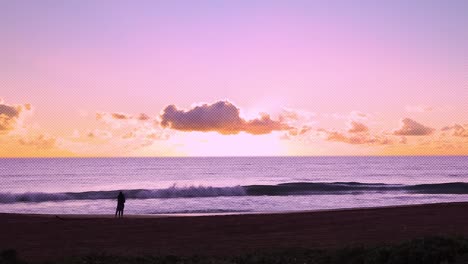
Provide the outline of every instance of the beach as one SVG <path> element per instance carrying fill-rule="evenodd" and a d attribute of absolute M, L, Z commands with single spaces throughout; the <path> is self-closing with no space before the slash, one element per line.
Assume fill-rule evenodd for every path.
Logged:
<path fill-rule="evenodd" d="M 295 248 L 332 248 L 363 245 L 368 246 L 398 242 L 420 237 L 440 235 L 468 235 L 468 203 L 442 203 L 434 204 L 375 208 L 268 214 L 218 215 L 194 216 L 126 216 L 122 219 L 115 219 L 111 216 L 75 215 L 40 215 L 0 214 L 0 250 L 15 249 L 22 259 L 29 261 L 40 261 L 55 260 L 65 257 L 93 254 L 107 254 L 128 256 L 147 255 L 232 255 L 260 251 Z"/>

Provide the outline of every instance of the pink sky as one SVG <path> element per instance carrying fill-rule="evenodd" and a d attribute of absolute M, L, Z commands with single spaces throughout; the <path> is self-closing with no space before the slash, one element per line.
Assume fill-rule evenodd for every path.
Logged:
<path fill-rule="evenodd" d="M 4 41 L 0 45 L 0 67 L 5 70 L 0 72 L 0 140 L 3 144 L 0 156 L 80 156 L 255 155 L 293 155 L 468 154 L 467 86 L 468 34 L 465 28 L 468 19 L 463 11 L 468 8 L 462 1 L 446 3 L 427 1 L 409 3 L 398 1 L 377 5 L 368 1 L 357 6 L 336 3 L 299 1 L 275 5 L 264 1 L 223 4 L 209 1 L 198 3 L 109 2 L 87 4 L 83 2 L 43 3 L 12 1 L 0 3 L 0 32 Z M 262 134 L 248 134 L 249 128 L 231 135 L 222 134 L 214 128 L 210 131 L 187 130 L 182 131 L 172 126 L 161 127 L 161 115 L 168 105 L 174 105 L 181 111 L 189 112 L 196 105 L 212 105 L 218 102 L 227 102 L 240 111 L 240 118 L 246 122 L 261 118 L 261 113 L 269 113 L 271 121 L 281 121 L 289 127 Z M 402 135 L 394 132 L 415 124 L 401 121 L 406 119 L 435 130 L 425 135 Z M 96 113 L 121 113 L 131 117 L 125 120 L 96 120 Z M 366 132 L 350 133 L 349 125 L 354 121 L 366 126 Z M 22 109 L 15 115 L 7 114 L 8 107 L 17 108 L 27 103 L 33 105 L 31 110 Z M 285 113 L 302 113 L 298 119 L 284 119 Z M 140 112 L 148 115 L 151 120 L 136 120 Z M 306 127 L 308 132 L 298 135 L 297 131 Z M 221 112 L 219 119 L 227 117 Z"/>

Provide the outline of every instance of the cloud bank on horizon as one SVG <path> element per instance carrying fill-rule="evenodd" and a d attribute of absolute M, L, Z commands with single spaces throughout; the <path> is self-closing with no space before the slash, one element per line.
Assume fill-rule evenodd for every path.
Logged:
<path fill-rule="evenodd" d="M 450 126 L 446 126 L 438 130 L 422 124 L 410 118 L 401 119 L 400 128 L 384 131 L 375 131 L 363 122 L 369 118 L 367 114 L 354 111 L 350 113 L 343 129 L 328 129 L 312 125 L 309 119 L 304 118 L 305 111 L 297 111 L 285 108 L 274 120 L 268 113 L 259 113 L 260 117 L 248 120 L 242 117 L 240 108 L 227 100 L 210 103 L 200 104 L 186 110 L 179 109 L 174 105 L 169 105 L 162 110 L 160 115 L 152 117 L 144 113 L 134 115 L 121 112 L 97 112 L 95 117 L 96 127 L 88 128 L 86 132 L 77 133 L 67 138 L 63 138 L 44 134 L 31 128 L 24 130 L 20 133 L 14 133 L 18 129 L 17 122 L 23 112 L 31 109 L 31 104 L 16 105 L 0 104 L 1 135 L 0 140 L 12 149 L 17 145 L 27 153 L 18 153 L 19 156 L 27 155 L 28 149 L 31 155 L 40 156 L 53 149 L 56 155 L 81 155 L 85 156 L 104 155 L 130 155 L 134 151 L 149 147 L 160 142 L 166 142 L 170 145 L 171 139 L 183 134 L 200 133 L 208 134 L 213 131 L 221 136 L 234 136 L 243 133 L 257 137 L 278 133 L 275 140 L 303 144 L 309 140 L 321 141 L 318 145 L 325 145 L 329 142 L 341 143 L 347 145 L 374 147 L 379 148 L 386 146 L 401 149 L 413 149 L 432 144 L 434 152 L 430 152 L 427 148 L 419 149 L 418 154 L 439 154 L 441 148 L 447 148 L 457 154 L 468 154 L 467 142 L 458 140 L 468 137 L 468 125 L 457 124 Z M 301 153 L 272 153 L 272 155 L 301 155 Z M 15 153 L 4 153 L 0 152 L 1 156 L 15 156 Z M 419 139 L 410 144 L 409 137 Z M 318 144 L 311 143 L 308 147 L 313 148 Z"/>

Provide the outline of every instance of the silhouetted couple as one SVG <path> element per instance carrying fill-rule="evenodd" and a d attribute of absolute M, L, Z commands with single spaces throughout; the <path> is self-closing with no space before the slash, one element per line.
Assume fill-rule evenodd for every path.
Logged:
<path fill-rule="evenodd" d="M 124 195 L 121 190 L 117 198 L 117 206 L 115 216 L 116 217 L 122 218 L 123 217 L 124 205 L 126 200 Z"/>

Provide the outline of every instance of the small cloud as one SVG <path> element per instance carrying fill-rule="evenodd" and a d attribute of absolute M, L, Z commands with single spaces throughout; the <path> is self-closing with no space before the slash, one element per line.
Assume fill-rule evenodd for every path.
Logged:
<path fill-rule="evenodd" d="M 362 112 L 358 111 L 355 110 L 350 113 L 349 118 L 352 120 L 363 120 L 368 119 L 370 115 Z"/>
<path fill-rule="evenodd" d="M 423 136 L 432 134 L 435 130 L 434 128 L 427 127 L 409 118 L 406 118 L 401 120 L 401 124 L 399 129 L 393 131 L 394 136 L 395 135 L 406 136 Z"/>
<path fill-rule="evenodd" d="M 468 124 L 460 125 L 461 124 L 456 124 L 452 126 L 448 126 L 441 129 L 443 131 L 448 131 L 452 130 L 453 131 L 452 135 L 458 137 L 468 137 Z"/>
<path fill-rule="evenodd" d="M 105 124 L 108 125 L 112 126 L 113 129 L 123 128 L 125 127 L 138 125 L 140 123 L 146 123 L 152 119 L 146 114 L 145 113 L 141 113 L 137 115 L 132 115 L 124 113 L 110 112 L 99 112 L 97 113 L 96 114 L 96 120 L 101 121 Z"/>
<path fill-rule="evenodd" d="M 141 121 L 145 121 L 150 120 L 150 118 L 147 114 L 143 113 L 140 113 L 137 118 L 137 119 Z"/>
<path fill-rule="evenodd" d="M 407 144 L 407 138 L 405 136 L 401 136 L 403 137 L 400 137 L 399 143 L 402 144 Z"/>
<path fill-rule="evenodd" d="M 119 113 L 111 113 L 111 115 L 113 119 L 124 120 L 130 119 L 131 117 L 125 114 Z"/>
<path fill-rule="evenodd" d="M 29 146 L 37 147 L 35 148 L 39 149 L 49 149 L 54 147 L 56 143 L 56 138 L 47 136 L 42 134 L 38 136 L 33 138 L 28 139 L 22 138 L 17 141 L 22 145 Z"/>
<path fill-rule="evenodd" d="M 170 136 L 168 135 L 170 134 L 164 133 L 151 133 L 147 135 L 146 134 L 146 138 L 152 140 L 168 140 Z"/>
<path fill-rule="evenodd" d="M 106 112 L 99 112 L 97 113 L 96 114 L 96 120 L 100 120 L 111 123 L 114 120 L 120 121 L 119 120 L 123 121 L 128 120 L 135 120 L 146 121 L 151 119 L 148 115 L 144 113 L 140 113 L 139 115 L 135 116 L 123 113 L 119 113 L 113 112 L 112 113 Z"/>
<path fill-rule="evenodd" d="M 19 121 L 24 110 L 29 111 L 31 110 L 31 106 L 30 104 L 18 105 L 10 105 L 4 104 L 4 102 L 0 103 L 0 134 L 5 134 L 13 130 L 17 127 L 18 121 Z"/>
<path fill-rule="evenodd" d="M 312 127 L 308 126 L 304 126 L 301 128 L 291 128 L 288 133 L 290 137 L 291 136 L 298 136 L 303 135 L 312 130 Z"/>
<path fill-rule="evenodd" d="M 367 134 L 354 134 L 348 135 L 344 133 L 336 131 L 331 131 L 324 129 L 318 129 L 317 131 L 325 135 L 325 139 L 328 141 L 340 142 L 357 145 L 363 144 L 370 145 L 386 145 L 393 144 L 392 140 L 384 136 L 380 136 L 374 135 L 374 136 Z"/>
<path fill-rule="evenodd" d="M 285 109 L 283 109 L 283 110 L 279 116 L 279 121 L 281 122 L 294 121 L 298 121 L 300 118 L 299 113 L 293 110 Z"/>
<path fill-rule="evenodd" d="M 293 123 L 297 122 L 306 123 L 314 123 L 317 121 L 313 120 L 317 115 L 316 113 L 302 110 L 286 108 L 282 108 L 282 110 L 280 114 L 279 115 L 278 120 L 283 123 Z"/>
<path fill-rule="evenodd" d="M 161 126 L 165 128 L 168 127 L 172 129 L 183 131 L 198 131 L 205 132 L 214 131 L 224 135 L 233 134 L 244 132 L 255 135 L 260 134 L 267 134 L 276 131 L 287 130 L 292 127 L 279 121 L 272 120 L 269 114 L 263 113 L 260 114 L 260 118 L 250 120 L 246 120 L 240 117 L 240 109 L 235 106 L 231 103 L 227 101 L 219 101 L 215 103 L 199 105 L 192 108 L 187 111 L 177 109 L 176 105 L 170 105 L 166 107 L 161 115 Z"/>
<path fill-rule="evenodd" d="M 136 134 L 133 132 L 127 132 L 129 133 L 125 133 L 122 137 L 124 139 L 131 139 L 136 137 Z"/>
<path fill-rule="evenodd" d="M 348 132 L 351 133 L 357 133 L 368 132 L 369 130 L 369 129 L 365 124 L 355 121 L 350 121 L 348 124 L 349 127 Z"/>
<path fill-rule="evenodd" d="M 90 131 L 85 135 L 89 138 L 96 139 L 107 139 L 112 138 L 112 133 L 108 131 L 104 130 L 94 129 L 96 130 Z"/>

